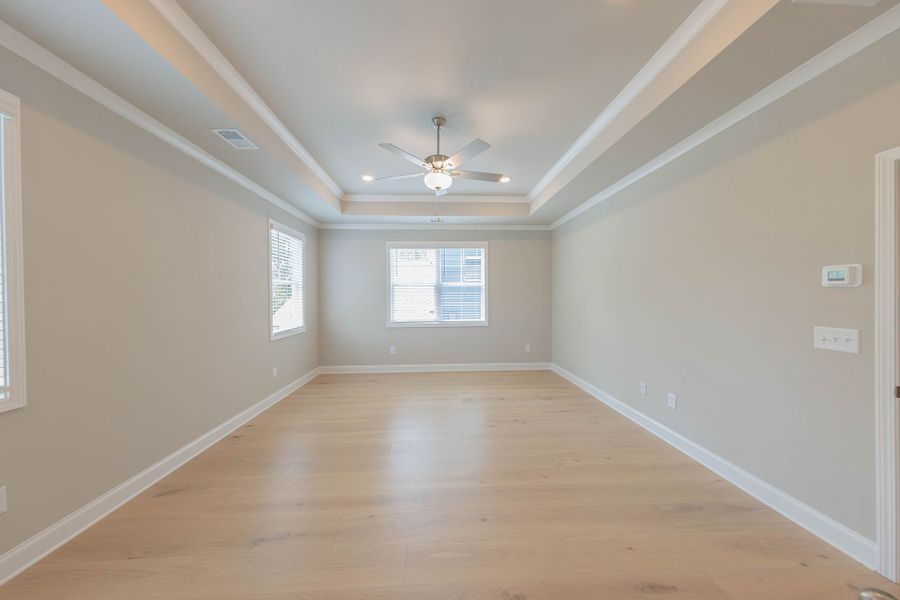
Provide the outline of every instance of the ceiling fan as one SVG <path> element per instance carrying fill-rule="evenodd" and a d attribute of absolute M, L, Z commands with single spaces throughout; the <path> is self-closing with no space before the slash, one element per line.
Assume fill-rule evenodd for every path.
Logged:
<path fill-rule="evenodd" d="M 441 154 L 440 140 L 441 130 L 446 123 L 446 118 L 439 116 L 434 116 L 432 123 L 436 129 L 437 143 L 436 153 L 422 159 L 390 143 L 381 143 L 381 147 L 411 162 L 424 170 L 423 172 L 391 176 L 379 177 L 375 180 L 384 181 L 418 178 L 422 176 L 424 184 L 438 196 L 445 195 L 452 184 L 454 178 L 460 178 L 494 182 L 506 183 L 510 181 L 509 177 L 501 174 L 462 170 L 458 169 L 463 163 L 489 149 L 491 145 L 480 139 L 476 139 L 451 156 Z"/>

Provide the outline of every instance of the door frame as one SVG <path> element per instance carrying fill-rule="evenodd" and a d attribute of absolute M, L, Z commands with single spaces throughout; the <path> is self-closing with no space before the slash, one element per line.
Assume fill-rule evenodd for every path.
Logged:
<path fill-rule="evenodd" d="M 874 269 L 875 297 L 874 348 L 875 367 L 876 497 L 876 526 L 878 557 L 877 571 L 894 582 L 900 581 L 900 499 L 900 410 L 896 396 L 896 387 L 900 381 L 898 370 L 898 259 L 897 251 L 898 197 L 900 190 L 897 171 L 900 166 L 900 147 L 877 154 L 875 158 L 875 265 Z"/>

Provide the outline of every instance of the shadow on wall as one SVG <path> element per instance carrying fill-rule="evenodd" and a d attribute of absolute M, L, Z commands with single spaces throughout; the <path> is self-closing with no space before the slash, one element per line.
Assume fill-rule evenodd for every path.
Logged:
<path fill-rule="evenodd" d="M 653 199 L 656 178 L 665 178 L 668 187 L 673 188 L 685 182 L 698 177 L 715 167 L 731 161 L 752 150 L 811 125 L 844 107 L 860 102 L 872 94 L 898 84 L 896 56 L 900 54 L 900 34 L 895 33 L 801 87 L 634 184 L 559 228 L 555 233 L 572 232 L 591 226 L 599 220 L 626 209 L 630 206 Z M 877 153 L 888 148 L 872 148 L 871 156 L 863 157 L 869 161 Z M 621 144 L 628 144 L 628 137 L 608 151 L 613 155 Z M 766 127 L 760 127 L 760 119 L 767 119 Z M 808 101 L 811 96 L 816 98 L 815 104 Z M 822 147 L 820 152 L 829 152 L 828 148 Z M 700 148 L 715 152 L 698 152 Z"/>
<path fill-rule="evenodd" d="M 5 49 L 0 49 L 0 88 L 19 96 L 26 110 L 39 111 L 62 127 L 78 129 L 91 138 L 108 145 L 140 162 L 149 164 L 173 176 L 259 215 L 265 216 L 278 209 L 262 199 L 207 167 L 200 169 L 192 158 L 131 123 L 95 101 Z M 33 136 L 23 135 L 23 153 L 33 144 L 58 144 L 58 140 L 36 140 Z M 118 121 L 121 126 L 110 126 L 111 121 Z"/>

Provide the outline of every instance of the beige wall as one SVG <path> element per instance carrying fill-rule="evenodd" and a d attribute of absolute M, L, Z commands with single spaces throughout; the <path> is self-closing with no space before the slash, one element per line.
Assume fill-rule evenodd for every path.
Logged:
<path fill-rule="evenodd" d="M 238 187 L 4 50 L 0 52 L 0 88 L 21 96 L 28 403 L 26 408 L 0 415 L 0 485 L 7 485 L 9 510 L 0 516 L 0 554 L 21 542 L 318 365 L 316 231 Z M 267 219 L 271 216 L 307 233 L 307 333 L 270 343 L 268 339 Z M 272 366 L 279 366 L 279 378 L 272 379 Z"/>
<path fill-rule="evenodd" d="M 552 360 L 632 406 L 868 537 L 874 537 L 874 465 L 872 377 L 873 155 L 900 144 L 900 34 L 896 34 L 561 228 L 549 231 L 315 231 L 153 138 L 7 52 L 0 50 L 0 87 L 22 97 L 28 408 L 0 415 L 0 485 L 7 485 L 10 511 L 0 516 L 0 554 L 316 366 L 480 362 L 542 362 L 551 360 L 551 292 L 552 288 Z M 386 328 L 386 241 L 488 241 L 490 326 L 453 328 Z M 307 233 L 307 333 L 269 343 L 266 220 L 271 216 Z M 814 324 L 860 328 L 863 352 L 854 356 L 811 349 Z M 866 284 L 856 289 L 821 289 L 818 280 L 823 264 L 861 261 Z M 679 393 L 679 411 L 664 408 L 667 391 Z M 648 396 L 637 394 L 640 380 L 649 383 Z"/>
<path fill-rule="evenodd" d="M 874 538 L 873 341 L 874 154 L 900 145 L 900 34 L 895 34 L 554 232 L 553 239 L 553 361 L 619 399 L 867 537 Z M 862 353 L 854 355 L 812 349 L 814 325 L 860 328 Z M 863 263 L 864 284 L 861 288 L 827 289 L 820 287 L 820 267 L 831 263 Z M 679 394 L 678 412 L 666 408 L 665 397 L 670 390 Z M 639 395 L 640 381 L 648 382 L 648 396 Z"/>
<path fill-rule="evenodd" d="M 365 365 L 388 364 L 507 362 L 546 362 L 550 360 L 550 235 L 548 231 L 452 231 L 412 230 L 400 231 L 322 230 L 320 234 L 320 269 L 329 276 L 323 278 L 321 289 L 321 361 L 323 365 Z M 390 241 L 488 241 L 488 285 L 489 327 L 387 328 L 387 301 L 386 243 Z M 397 348 L 395 356 L 388 353 L 391 344 Z M 531 344 L 532 352 L 524 352 L 524 344 Z"/>

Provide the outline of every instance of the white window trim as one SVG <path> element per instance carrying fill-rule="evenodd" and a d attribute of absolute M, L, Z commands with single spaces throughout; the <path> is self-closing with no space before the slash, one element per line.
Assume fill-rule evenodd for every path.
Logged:
<path fill-rule="evenodd" d="M 19 98 L 0 89 L 0 114 L 3 118 L 3 138 L 4 184 L 2 209 L 5 228 L 5 259 L 7 327 L 9 394 L 7 398 L 0 401 L 0 413 L 26 406 L 25 331 L 24 302 L 21 185 L 20 128 L 20 105 Z"/>
<path fill-rule="evenodd" d="M 269 290 L 267 310 L 269 314 L 269 325 L 270 341 L 275 341 L 306 332 L 307 328 L 307 299 L 306 295 L 307 287 L 306 283 L 307 277 L 307 246 L 305 234 L 299 231 L 272 219 L 268 219 L 266 234 L 268 253 L 267 251 Z M 272 330 L 272 298 L 273 294 L 272 277 L 272 259 L 271 232 L 272 228 L 300 239 L 303 245 L 303 269 L 302 292 L 303 318 L 303 326 L 288 330 L 275 333 Z"/>
<path fill-rule="evenodd" d="M 386 271 L 385 275 L 387 304 L 387 316 L 386 327 L 391 328 L 447 328 L 470 327 L 489 327 L 489 270 L 489 259 L 488 242 L 388 242 L 386 244 Z M 390 319 L 393 312 L 390 273 L 390 248 L 480 248 L 484 250 L 484 291 L 485 301 L 484 305 L 485 317 L 484 321 L 425 322 L 417 323 L 394 322 Z"/>

